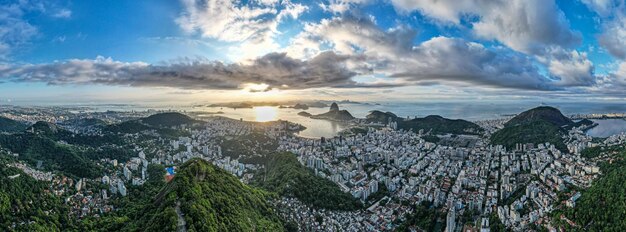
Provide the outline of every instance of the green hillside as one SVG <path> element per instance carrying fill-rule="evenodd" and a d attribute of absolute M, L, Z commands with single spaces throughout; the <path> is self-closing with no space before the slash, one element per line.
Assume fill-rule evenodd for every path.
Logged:
<path fill-rule="evenodd" d="M 573 124 L 572 120 L 566 117 L 557 109 L 553 107 L 547 106 L 541 106 L 523 112 L 517 115 L 506 123 L 505 122 L 505 127 L 509 127 L 518 125 L 522 125 L 530 123 L 541 120 L 548 122 L 558 127 Z"/>
<path fill-rule="evenodd" d="M 99 175 L 101 170 L 93 161 L 89 159 L 78 149 L 74 146 L 61 144 L 48 137 L 41 135 L 26 133 L 20 133 L 22 134 L 4 135 L 0 134 L 0 146 L 6 148 L 15 153 L 19 153 L 19 159 L 24 160 L 33 165 L 39 160 L 43 161 L 44 168 L 51 170 L 59 170 L 71 175 L 82 177 L 95 177 Z"/>
<path fill-rule="evenodd" d="M 563 207 L 553 213 L 553 221 L 559 222 L 559 225 L 564 227 L 566 231 L 623 231 L 626 226 L 626 202 L 625 198 L 626 194 L 626 171 L 626 150 L 622 147 L 618 153 L 616 150 L 605 152 L 608 154 L 613 154 L 614 159 L 610 162 L 602 162 L 600 166 L 602 174 L 601 177 L 594 181 L 591 187 L 581 191 L 581 196 L 576 203 L 576 208 Z M 578 226 L 574 227 L 559 219 L 562 213 L 569 219 L 575 222 Z"/>
<path fill-rule="evenodd" d="M 0 132 L 18 132 L 22 131 L 27 128 L 27 125 L 23 123 L 4 117 L 0 117 Z"/>
<path fill-rule="evenodd" d="M 494 144 L 503 145 L 509 149 L 513 149 L 519 143 L 523 144 L 528 143 L 538 144 L 548 142 L 555 145 L 556 148 L 560 150 L 565 150 L 566 146 L 563 141 L 562 137 L 565 132 L 560 128 L 548 122 L 541 120 L 521 125 L 506 127 L 492 134 L 491 141 Z"/>
<path fill-rule="evenodd" d="M 398 121 L 399 119 L 394 113 L 390 112 L 384 112 L 376 110 L 372 110 L 366 117 L 366 121 L 370 123 L 382 123 L 386 124 L 390 121 Z"/>
<path fill-rule="evenodd" d="M 555 145 L 556 148 L 563 151 L 567 149 L 562 137 L 564 136 L 568 129 L 574 126 L 579 126 L 591 122 L 587 120 L 576 123 L 563 115 L 558 109 L 552 107 L 542 106 L 525 111 L 517 115 L 506 123 L 504 128 L 493 133 L 491 137 L 492 144 L 502 145 L 510 149 L 514 148 L 517 143 L 523 144 L 528 143 L 538 144 L 548 142 Z"/>
<path fill-rule="evenodd" d="M 315 175 L 313 171 L 302 165 L 292 153 L 283 152 L 273 155 L 268 161 L 266 165 L 266 170 L 261 174 L 257 174 L 254 184 L 266 189 L 277 193 L 283 196 L 294 197 L 305 203 L 315 207 L 336 210 L 354 210 L 361 207 L 360 202 L 349 194 L 341 191 L 338 185 L 327 179 Z"/>
<path fill-rule="evenodd" d="M 465 120 L 459 119 L 454 120 L 445 118 L 437 115 L 432 115 L 421 118 L 417 118 L 406 120 L 397 116 L 391 112 L 385 112 L 374 110 L 369 113 L 366 117 L 366 121 L 372 123 L 381 123 L 386 124 L 391 121 L 398 123 L 398 129 L 404 129 L 404 130 L 417 132 L 422 129 L 425 133 L 429 132 L 436 135 L 447 134 L 469 134 L 478 135 L 482 134 L 484 130 L 479 126 L 474 123 Z"/>
<path fill-rule="evenodd" d="M 283 231 L 282 223 L 268 203 L 268 194 L 260 190 L 245 185 L 232 175 L 201 159 L 193 159 L 182 165 L 172 182 L 168 183 L 156 197 L 153 203 L 143 211 L 143 217 L 136 223 L 141 231 L 175 231 L 179 221 L 176 206 L 184 214 L 185 228 L 189 231 Z"/>
<path fill-rule="evenodd" d="M 152 126 L 156 126 L 169 127 L 178 126 L 186 124 L 191 124 L 200 122 L 201 121 L 195 120 L 188 116 L 180 113 L 172 112 L 162 113 L 152 115 L 142 119 L 141 120 L 142 123 Z"/>
<path fill-rule="evenodd" d="M 0 231 L 60 231 L 71 226 L 71 222 L 68 216 L 68 210 L 67 206 L 63 204 L 62 200 L 51 193 L 45 192 L 47 184 L 36 180 L 26 174 L 19 169 L 6 166 L 7 163 L 13 163 L 3 159 L 0 162 Z"/>
<path fill-rule="evenodd" d="M 454 120 L 441 117 L 437 115 L 432 115 L 422 118 L 417 118 L 405 121 L 398 122 L 398 129 L 411 130 L 417 132 L 422 129 L 425 133 L 430 131 L 431 134 L 475 134 L 477 135 L 482 133 L 483 129 L 479 126 L 471 122 L 465 120 L 459 119 Z"/>

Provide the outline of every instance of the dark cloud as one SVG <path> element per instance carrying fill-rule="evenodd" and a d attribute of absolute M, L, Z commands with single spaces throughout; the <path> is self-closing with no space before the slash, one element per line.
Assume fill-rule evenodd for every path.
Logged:
<path fill-rule="evenodd" d="M 268 88 L 295 89 L 302 89 L 322 87 L 338 87 L 343 88 L 393 86 L 391 85 L 365 84 L 357 83 L 351 79 L 358 73 L 349 70 L 345 66 L 348 56 L 338 55 L 333 52 L 324 52 L 308 60 L 293 59 L 282 53 L 270 53 L 249 62 L 249 64 L 213 62 L 201 59 L 180 61 L 158 65 L 152 65 L 140 62 L 126 63 L 100 57 L 94 60 L 80 60 L 76 59 L 54 63 L 4 66 L 0 77 L 16 82 L 42 82 L 54 85 L 95 84 L 128 86 L 169 87 L 184 89 L 238 89 L 247 83 L 266 84 Z"/>

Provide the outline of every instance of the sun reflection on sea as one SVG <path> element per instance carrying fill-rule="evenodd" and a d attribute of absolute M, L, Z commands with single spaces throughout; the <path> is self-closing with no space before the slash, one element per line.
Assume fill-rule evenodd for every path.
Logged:
<path fill-rule="evenodd" d="M 260 122 L 264 122 L 273 121 L 277 120 L 278 112 L 278 111 L 277 107 L 267 106 L 262 106 L 260 107 L 254 107 L 253 109 L 255 113 L 256 119 L 255 117 L 255 121 Z"/>

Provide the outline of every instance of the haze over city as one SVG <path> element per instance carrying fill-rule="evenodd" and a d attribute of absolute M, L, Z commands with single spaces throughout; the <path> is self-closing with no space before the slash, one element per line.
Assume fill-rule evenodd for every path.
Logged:
<path fill-rule="evenodd" d="M 626 11 L 623 1 L 599 0 L 553 1 L 456 1 L 354 0 L 304 1 L 263 0 L 255 1 L 50 1 L 3 1 L 0 17 L 0 100 L 17 104 L 72 103 L 171 102 L 275 101 L 301 99 L 331 99 L 411 101 L 450 100 L 614 101 L 623 101 L 626 83 Z"/>

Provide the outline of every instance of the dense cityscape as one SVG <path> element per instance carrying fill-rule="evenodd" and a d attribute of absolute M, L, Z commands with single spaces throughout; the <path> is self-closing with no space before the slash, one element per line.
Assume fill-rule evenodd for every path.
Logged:
<path fill-rule="evenodd" d="M 32 232 L 135 231 L 218 232 L 312 231 L 477 232 L 523 231 L 540 232 L 591 231 L 626 231 L 626 0 L 185 0 L 157 1 L 1 0 L 0 5 L 0 231 Z"/>
<path fill-rule="evenodd" d="M 8 176 L 7 182 L 30 177 L 46 185 L 44 192 L 58 197 L 68 209 L 69 219 L 79 221 L 91 218 L 105 218 L 123 211 L 123 200 L 132 196 L 130 188 L 141 191 L 147 181 L 156 179 L 166 185 L 174 180 L 181 165 L 195 159 L 202 159 L 229 173 L 243 183 L 273 191 L 260 181 L 265 180 L 273 155 L 282 163 L 292 157 L 306 174 L 331 183 L 334 193 L 293 193 L 301 190 L 275 191 L 280 195 L 269 199 L 280 219 L 298 230 L 311 231 L 391 231 L 397 229 L 435 231 L 557 230 L 582 226 L 562 212 L 577 207 L 577 202 L 603 173 L 600 168 L 600 163 L 622 158 L 605 152 L 590 156 L 590 150 L 619 147 L 626 143 L 626 133 L 621 133 L 602 139 L 593 138 L 584 132 L 596 124 L 583 124 L 569 129 L 561 136 L 567 148 L 562 150 L 549 143 L 517 143 L 512 148 L 490 142 L 490 135 L 518 117 L 508 117 L 474 122 L 486 129 L 480 134 L 435 134 L 433 130 L 408 130 L 397 128 L 409 119 L 375 120 L 373 111 L 366 119 L 352 119 L 350 128 L 331 138 L 305 138 L 297 135 L 303 126 L 280 120 L 266 123 L 250 122 L 217 116 L 196 119 L 174 112 L 145 111 L 129 112 L 87 112 L 59 107 L 30 108 L 9 106 L 1 112 L 1 116 L 23 126 L 24 132 L 3 132 L 9 137 L 15 133 L 56 137 L 59 146 L 88 147 L 115 153 L 111 146 L 124 150 L 124 154 L 104 154 L 93 161 L 99 172 L 94 175 L 83 175 L 57 167 L 64 165 L 44 154 L 38 160 L 31 151 L 21 155 L 4 137 L 0 146 L 6 168 L 20 169 L 18 174 Z M 332 197 L 347 195 L 357 206 L 345 205 L 337 206 L 321 204 L 309 198 Z M 18 217 L 9 211 L 3 218 L 13 218 L 5 229 L 20 230 L 37 221 Z M 106 141 L 97 143 L 81 141 L 80 136 Z M 140 128 L 129 124 L 152 125 L 157 122 L 159 126 Z M 75 139 L 63 139 L 62 133 L 68 133 Z M 124 141 L 120 143 L 109 137 L 113 134 Z M 178 220 L 177 229 L 184 230 L 185 226 Z M 288 181 L 304 181 L 303 185 L 312 184 L 298 178 Z M 554 109 L 549 106 L 529 110 Z"/>

